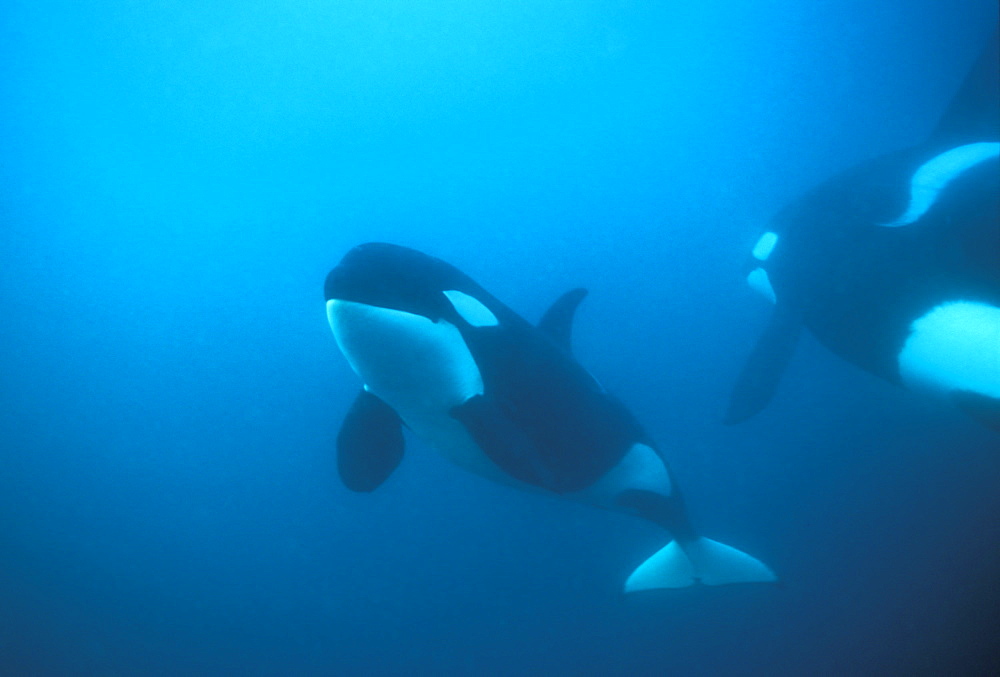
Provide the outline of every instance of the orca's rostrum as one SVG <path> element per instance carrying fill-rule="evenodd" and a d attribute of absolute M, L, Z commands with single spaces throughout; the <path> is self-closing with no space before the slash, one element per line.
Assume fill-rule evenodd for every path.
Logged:
<path fill-rule="evenodd" d="M 570 355 L 570 330 L 575 309 L 586 293 L 582 288 L 566 293 L 546 312 L 538 326 L 532 326 L 453 266 L 417 251 L 392 244 L 372 243 L 354 247 L 328 275 L 325 286 L 327 316 L 338 346 L 364 384 L 337 435 L 338 472 L 348 489 L 370 492 L 380 485 L 403 459 L 404 426 L 447 459 L 477 475 L 520 488 L 544 491 L 587 504 L 644 518 L 668 530 L 674 539 L 638 567 L 625 584 L 626 591 L 776 580 L 769 567 L 741 551 L 698 535 L 687 518 L 680 492 L 662 453 L 623 404 L 609 393 Z"/>

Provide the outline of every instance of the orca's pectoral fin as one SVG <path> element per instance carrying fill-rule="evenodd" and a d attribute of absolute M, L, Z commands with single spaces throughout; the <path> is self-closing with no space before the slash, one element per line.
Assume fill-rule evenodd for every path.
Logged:
<path fill-rule="evenodd" d="M 579 304 L 589 292 L 583 288 L 576 288 L 565 293 L 554 302 L 545 313 L 539 323 L 539 329 L 569 354 L 571 351 L 571 340 L 572 326 L 575 312 Z"/>
<path fill-rule="evenodd" d="M 337 438 L 337 463 L 339 475 L 347 488 L 359 492 L 370 492 L 382 484 L 399 464 L 403 456 L 404 444 L 401 419 L 389 405 L 367 391 L 362 389 L 345 417 Z"/>
<path fill-rule="evenodd" d="M 536 446 L 493 401 L 482 395 L 477 395 L 451 410 L 450 415 L 462 424 L 471 437 L 487 456 L 502 470 L 513 478 L 532 485 L 559 492 L 559 484 L 553 472 L 545 466 Z"/>
<path fill-rule="evenodd" d="M 724 422 L 729 425 L 743 422 L 763 410 L 771 400 L 793 353 L 801 328 L 800 319 L 779 304 L 775 309 L 770 322 L 751 353 L 738 377 L 730 398 Z"/>
<path fill-rule="evenodd" d="M 1000 433 L 1000 399 L 968 391 L 958 391 L 953 394 L 953 400 L 958 408 L 985 426 Z"/>

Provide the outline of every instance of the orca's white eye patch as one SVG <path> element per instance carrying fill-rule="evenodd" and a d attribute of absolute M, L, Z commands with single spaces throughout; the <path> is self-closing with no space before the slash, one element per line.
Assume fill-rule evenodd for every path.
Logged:
<path fill-rule="evenodd" d="M 775 232 L 768 231 L 763 234 L 755 245 L 752 251 L 753 257 L 760 261 L 766 261 L 772 252 L 778 241 L 778 236 Z"/>
<path fill-rule="evenodd" d="M 493 313 L 483 304 L 472 296 L 456 290 L 448 290 L 443 292 L 458 314 L 473 327 L 496 326 L 499 322 Z"/>
<path fill-rule="evenodd" d="M 747 278 L 748 285 L 762 296 L 772 303 L 776 303 L 776 296 L 766 271 L 762 268 L 758 267 L 751 271 Z"/>
<path fill-rule="evenodd" d="M 952 181 L 969 169 L 980 163 L 1000 156 L 1000 143 L 992 142 L 978 142 L 953 148 L 936 156 L 918 168 L 912 177 L 910 188 L 910 200 L 906 211 L 894 220 L 880 225 L 888 227 L 898 227 L 910 225 L 919 220 L 933 205 L 941 191 Z"/>

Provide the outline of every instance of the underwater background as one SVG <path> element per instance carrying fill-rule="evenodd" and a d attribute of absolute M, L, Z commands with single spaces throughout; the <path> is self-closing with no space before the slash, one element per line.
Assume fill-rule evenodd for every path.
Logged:
<path fill-rule="evenodd" d="M 995 0 L 726 0 L 710 3 L 613 0 L 351 0 L 79 2 L 10 0 L 0 10 L 0 671 L 10 675 L 699 675 L 995 674 L 1000 620 L 1000 446 L 997 436 L 958 413 L 861 372 L 805 336 L 771 407 L 751 421 L 731 428 L 720 423 L 731 384 L 767 318 L 767 306 L 743 283 L 743 262 L 772 213 L 833 172 L 924 139 L 997 23 Z M 397 242 L 446 259 L 533 322 L 563 290 L 584 285 L 592 292 L 579 311 L 573 345 L 581 362 L 627 404 L 668 454 L 699 531 L 760 557 L 780 575 L 782 586 L 704 587 L 623 597 L 628 572 L 666 542 L 663 531 L 637 520 L 493 484 L 450 466 L 412 437 L 399 470 L 373 495 L 351 494 L 337 479 L 333 440 L 359 383 L 336 348 L 323 312 L 323 277 L 351 246 L 373 240 Z"/>

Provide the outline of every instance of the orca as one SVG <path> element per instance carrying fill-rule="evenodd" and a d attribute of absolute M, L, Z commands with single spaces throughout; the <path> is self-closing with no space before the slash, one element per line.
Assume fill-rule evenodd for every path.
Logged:
<path fill-rule="evenodd" d="M 363 385 L 344 420 L 337 439 L 337 464 L 342 482 L 351 490 L 370 493 L 384 482 L 403 459 L 404 427 L 451 462 L 474 474 L 521 489 L 545 492 L 578 502 L 647 519 L 669 531 L 673 540 L 638 567 L 625 583 L 625 591 L 777 580 L 771 570 L 751 555 L 696 534 L 685 512 L 682 495 L 661 451 L 620 401 L 610 394 L 571 356 L 570 335 L 574 312 L 587 291 L 575 288 L 558 299 L 534 327 L 464 274 L 446 262 L 406 247 L 384 243 L 367 243 L 351 249 L 325 279 L 326 315 L 338 346 Z"/>
<path fill-rule="evenodd" d="M 748 284 L 774 305 L 772 318 L 747 360 L 731 394 L 725 420 L 731 424 L 747 420 L 765 408 L 773 396 L 803 327 L 836 355 L 889 382 L 951 402 L 987 426 L 1000 431 L 1000 104 L 998 36 L 995 32 L 929 138 L 917 146 L 874 159 L 827 180 L 779 212 L 753 248 L 746 270 Z"/>

